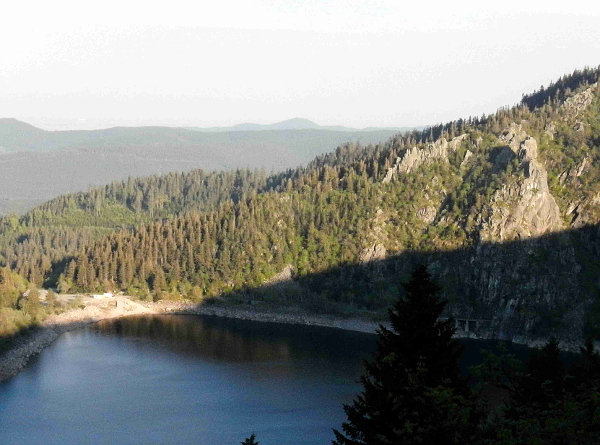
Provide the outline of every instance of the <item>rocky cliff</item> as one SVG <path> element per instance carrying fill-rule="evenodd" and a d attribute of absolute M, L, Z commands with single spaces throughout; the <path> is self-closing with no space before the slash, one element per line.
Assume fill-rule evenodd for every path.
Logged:
<path fill-rule="evenodd" d="M 57 199 L 21 217 L 0 220 L 0 265 L 9 267 L 36 284 L 49 283 L 80 290 L 122 289 L 149 298 L 233 294 L 248 300 L 275 299 L 321 311 L 383 310 L 398 297 L 399 282 L 407 279 L 416 263 L 426 263 L 450 302 L 448 311 L 468 335 L 534 341 L 554 335 L 573 342 L 588 334 L 600 337 L 600 249 L 598 230 L 600 223 L 600 98 L 597 69 L 571 75 L 549 88 L 524 97 L 518 106 L 500 109 L 492 115 L 461 120 L 402 135 L 376 146 L 344 145 L 300 168 L 270 175 L 241 171 L 206 176 L 202 172 L 139 179 Z M 0 303 L 12 307 L 10 299 L 0 298 Z"/>
<path fill-rule="evenodd" d="M 424 261 L 444 287 L 444 292 L 451 302 L 448 313 L 461 321 L 459 328 L 463 334 L 483 338 L 498 338 L 534 343 L 555 335 L 574 346 L 585 332 L 598 332 L 597 319 L 589 315 L 597 300 L 600 283 L 598 231 L 600 220 L 600 176 L 594 165 L 599 158 L 597 142 L 600 134 L 592 135 L 600 126 L 598 119 L 598 88 L 596 82 L 566 100 L 541 127 L 528 120 L 513 121 L 497 132 L 494 140 L 482 152 L 480 131 L 474 131 L 406 150 L 385 173 L 383 183 L 406 180 L 430 164 L 452 162 L 452 153 L 460 151 L 459 162 L 449 176 L 464 188 L 469 177 L 468 171 L 478 168 L 483 171 L 479 183 L 493 190 L 486 196 L 480 192 L 458 216 L 450 211 L 452 190 L 445 190 L 433 200 L 426 190 L 421 196 L 425 203 L 413 209 L 415 217 L 425 223 L 424 233 L 436 234 L 438 248 L 429 253 L 399 250 L 392 240 L 377 235 L 363 251 L 363 262 L 387 257 L 403 275 L 407 275 L 415 263 Z M 468 233 L 462 247 L 452 251 L 440 250 L 442 234 L 460 227 Z M 395 213 L 395 209 L 384 209 L 380 212 Z M 446 178 L 444 184 L 453 182 Z"/>

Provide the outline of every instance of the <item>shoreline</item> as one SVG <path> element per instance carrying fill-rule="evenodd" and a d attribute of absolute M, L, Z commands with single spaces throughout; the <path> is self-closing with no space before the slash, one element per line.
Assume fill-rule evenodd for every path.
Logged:
<path fill-rule="evenodd" d="M 298 312 L 294 313 L 283 313 L 272 310 L 251 309 L 243 307 L 212 305 L 200 305 L 196 303 L 163 301 L 155 303 L 141 303 L 122 297 L 118 297 L 103 304 L 89 305 L 82 309 L 76 309 L 48 317 L 41 325 L 16 340 L 16 344 L 0 356 L 0 382 L 7 380 L 21 372 L 27 365 L 30 359 L 52 344 L 61 334 L 82 328 L 87 325 L 105 320 L 137 315 L 157 315 L 161 314 L 178 315 L 204 315 L 264 322 L 319 326 L 350 330 L 374 334 L 380 323 L 357 319 L 345 319 L 333 316 L 312 315 Z M 112 306 L 114 300 L 118 307 Z"/>
<path fill-rule="evenodd" d="M 118 297 L 111 301 L 107 301 L 102 304 L 88 305 L 84 308 L 70 310 L 57 315 L 50 316 L 38 327 L 16 339 L 15 345 L 3 353 L 0 357 L 0 383 L 16 375 L 25 368 L 30 358 L 38 354 L 44 349 L 50 345 L 63 333 L 82 328 L 89 324 L 98 322 L 102 320 L 146 313 L 151 314 L 152 310 L 126 298 Z"/>
<path fill-rule="evenodd" d="M 180 315 L 204 315 L 264 322 L 327 327 L 373 334 L 381 324 L 389 328 L 389 323 L 381 323 L 358 318 L 342 318 L 338 316 L 309 314 L 300 310 L 283 312 L 269 309 L 240 306 L 212 305 L 201 305 L 196 303 L 175 301 L 162 301 L 155 303 L 140 303 L 124 297 L 116 297 L 115 299 L 54 315 L 45 320 L 41 326 L 17 339 L 16 344 L 0 356 L 0 382 L 10 379 L 24 369 L 31 358 L 53 343 L 63 333 L 79 329 L 89 324 L 104 320 L 136 315 L 155 315 L 159 314 Z M 541 340 L 531 340 L 516 338 L 511 342 L 534 348 L 540 348 L 546 343 Z M 579 352 L 579 346 L 565 341 L 560 349 L 571 352 Z M 491 338 L 459 334 L 454 337 L 464 339 L 495 340 Z"/>
<path fill-rule="evenodd" d="M 242 306 L 200 305 L 191 303 L 171 302 L 153 303 L 154 309 L 153 314 L 194 315 L 203 315 L 263 322 L 289 324 L 328 327 L 374 334 L 380 324 L 387 324 L 356 318 L 344 318 L 332 315 L 317 315 L 299 311 L 291 312 L 283 312 L 270 309 L 259 309 Z"/>

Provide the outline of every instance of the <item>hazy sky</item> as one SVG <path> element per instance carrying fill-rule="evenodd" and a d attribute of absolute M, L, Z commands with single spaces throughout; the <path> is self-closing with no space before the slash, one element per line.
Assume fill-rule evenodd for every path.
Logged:
<path fill-rule="evenodd" d="M 216 126 L 246 122 L 269 123 L 302 116 L 323 125 L 372 126 L 406 126 L 431 124 L 495 111 L 499 107 L 517 103 L 523 94 L 578 68 L 600 65 L 600 3 L 561 2 L 554 6 L 549 1 L 451 2 L 439 7 L 438 2 L 420 1 L 406 7 L 399 1 L 365 0 L 355 3 L 344 0 L 314 1 L 243 1 L 221 0 L 216 5 L 171 1 L 152 7 L 150 2 L 67 2 L 57 0 L 40 5 L 35 2 L 15 2 L 3 8 L 0 30 L 0 117 L 16 117 L 48 128 L 110 125 L 115 123 Z"/>

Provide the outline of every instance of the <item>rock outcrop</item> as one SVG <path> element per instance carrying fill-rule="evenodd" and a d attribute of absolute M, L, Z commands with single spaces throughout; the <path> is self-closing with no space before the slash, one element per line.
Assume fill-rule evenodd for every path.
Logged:
<path fill-rule="evenodd" d="M 463 159 L 460 165 L 460 167 L 461 169 L 465 167 L 468 163 L 471 158 L 472 158 L 473 154 L 470 150 L 467 150 Z"/>
<path fill-rule="evenodd" d="M 371 227 L 366 240 L 365 240 L 368 245 L 362 251 L 359 258 L 360 263 L 364 265 L 385 259 L 387 255 L 387 250 L 385 245 L 388 241 L 388 237 L 385 229 L 386 223 L 386 216 L 382 209 L 377 209 L 376 213 L 371 222 Z"/>
<path fill-rule="evenodd" d="M 528 136 L 524 130 L 522 124 L 511 123 L 510 127 L 503 132 L 499 138 L 499 143 L 506 143 L 514 153 L 517 153 L 520 147 L 520 145 Z"/>
<path fill-rule="evenodd" d="M 564 101 L 562 108 L 565 112 L 567 118 L 571 119 L 576 117 L 592 103 L 598 83 L 594 83 L 584 90 L 572 96 Z"/>
<path fill-rule="evenodd" d="M 405 174 L 414 171 L 423 164 L 437 160 L 448 160 L 448 151 L 457 149 L 468 136 L 468 134 L 463 134 L 448 141 L 443 137 L 434 142 L 427 144 L 424 148 L 414 147 L 408 149 L 403 155 L 398 157 L 394 165 L 387 172 L 382 182 L 387 183 L 400 174 Z"/>
<path fill-rule="evenodd" d="M 428 207 L 423 207 L 418 209 L 416 213 L 417 218 L 419 218 L 419 219 L 427 224 L 429 224 L 433 223 L 437 214 L 437 210 L 435 207 L 431 206 L 426 206 Z"/>
<path fill-rule="evenodd" d="M 275 285 L 284 284 L 292 281 L 293 277 L 293 268 L 291 264 L 288 264 L 283 270 L 273 277 L 265 282 L 264 284 Z"/>
<path fill-rule="evenodd" d="M 573 202 L 567 207 L 566 214 L 569 219 L 569 224 L 571 228 L 580 228 L 587 225 L 596 224 L 600 218 L 600 193 L 595 194 Z"/>
<path fill-rule="evenodd" d="M 360 260 L 361 264 L 367 264 L 379 260 L 384 260 L 387 254 L 387 251 L 383 244 L 373 244 L 372 246 L 365 248 L 362 252 L 360 256 Z"/>
<path fill-rule="evenodd" d="M 489 217 L 482 222 L 480 233 L 481 239 L 485 241 L 503 241 L 542 235 L 562 229 L 563 224 L 559 208 L 548 187 L 547 173 L 543 165 L 538 159 L 538 147 L 535 139 L 526 135 L 519 126 L 511 126 L 511 129 L 500 139 L 509 144 L 510 149 L 514 151 L 520 163 L 516 175 L 500 189 L 495 192 L 489 207 Z"/>

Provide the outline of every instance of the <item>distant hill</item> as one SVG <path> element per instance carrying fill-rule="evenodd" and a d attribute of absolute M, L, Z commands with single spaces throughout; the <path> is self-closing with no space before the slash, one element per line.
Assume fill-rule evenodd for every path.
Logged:
<path fill-rule="evenodd" d="M 315 157 L 348 142 L 366 145 L 379 143 L 396 134 L 396 130 L 358 131 L 337 131 L 318 128 L 286 129 L 286 126 L 310 125 L 294 120 L 274 124 L 275 128 L 262 131 L 247 130 L 204 132 L 183 128 L 161 127 L 118 127 L 100 130 L 46 131 L 14 119 L 0 119 L 0 214 L 11 212 L 21 213 L 42 202 L 64 193 L 84 190 L 89 187 L 132 177 L 166 173 L 172 171 L 187 171 L 198 168 L 208 171 L 242 168 L 258 168 L 283 170 L 305 164 Z"/>
<path fill-rule="evenodd" d="M 17 151 L 29 150 L 43 143 L 46 138 L 46 131 L 12 118 L 0 118 L 0 153 L 7 153 Z"/>
<path fill-rule="evenodd" d="M 404 132 L 416 129 L 421 129 L 425 127 L 369 127 L 361 129 L 342 126 L 321 126 L 307 119 L 301 118 L 295 118 L 271 124 L 244 123 L 228 127 L 209 127 L 205 128 L 199 127 L 185 127 L 192 130 L 204 132 L 219 132 L 242 131 L 286 130 L 293 130 L 316 129 L 336 131 L 353 132 L 387 131 L 400 132 Z"/>
<path fill-rule="evenodd" d="M 0 263 L 36 285 L 57 286 L 64 292 L 122 291 L 148 299 L 231 295 L 233 302 L 251 301 L 281 304 L 288 308 L 298 305 L 320 313 L 338 312 L 352 315 L 362 311 L 383 311 L 401 295 L 398 284 L 409 277 L 415 264 L 426 264 L 448 302 L 446 315 L 455 317 L 463 334 L 525 342 L 539 342 L 555 336 L 565 345 L 575 345 L 585 336 L 600 337 L 600 68 L 581 70 L 523 98 L 522 104 L 485 116 L 459 120 L 392 138 L 378 146 L 360 147 L 348 144 L 319 156 L 305 166 L 274 174 L 243 170 L 215 173 L 198 170 L 116 182 L 84 192 L 58 197 L 19 217 L 0 218 Z M 306 129 L 218 133 L 229 138 L 282 134 L 297 135 L 305 148 L 309 136 L 325 130 Z M 20 181 L 41 187 L 56 182 L 55 166 L 41 175 L 25 174 Z M 163 159 L 181 159 L 172 152 L 162 152 Z M 138 156 L 140 166 L 151 156 Z M 133 146 L 123 157 L 138 153 Z M 5 307 L 14 308 L 14 301 L 6 300 Z M 71 171 L 79 173 L 78 159 Z M 102 150 L 94 162 L 102 163 Z M 5 155 L 20 159 L 22 154 Z"/>

